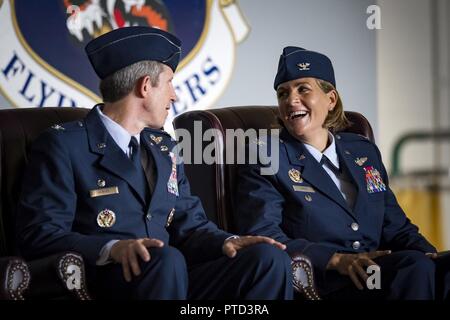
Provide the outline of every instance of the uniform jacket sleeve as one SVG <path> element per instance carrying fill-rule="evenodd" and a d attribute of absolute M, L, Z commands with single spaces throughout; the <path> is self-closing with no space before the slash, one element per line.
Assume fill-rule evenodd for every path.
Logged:
<path fill-rule="evenodd" d="M 71 231 L 76 211 L 77 197 L 74 187 L 74 173 L 68 151 L 69 146 L 65 144 L 60 132 L 49 130 L 40 136 L 33 145 L 29 157 L 28 165 L 24 177 L 22 191 L 17 213 L 17 235 L 20 251 L 26 257 L 31 259 L 41 257 L 63 251 L 75 251 L 81 253 L 88 263 L 95 264 L 102 247 L 111 239 L 103 236 L 85 235 Z"/>
<path fill-rule="evenodd" d="M 179 195 L 176 202 L 174 220 L 169 228 L 170 236 L 170 243 L 180 249 L 184 254 L 188 264 L 194 264 L 209 261 L 223 256 L 222 248 L 224 240 L 232 235 L 220 229 L 212 222 L 208 220 L 199 198 L 191 194 L 189 182 L 184 172 L 184 168 L 183 164 L 178 164 L 177 169 L 178 187 Z"/>
<path fill-rule="evenodd" d="M 406 249 L 417 250 L 425 253 L 430 252 L 436 252 L 436 249 L 426 240 L 424 236 L 420 234 L 418 229 L 407 217 L 398 203 L 394 194 L 389 187 L 388 175 L 382 161 L 381 154 L 378 148 L 374 145 L 379 157 L 379 160 L 381 164 L 383 181 L 385 181 L 387 188 L 385 196 L 385 212 L 383 224 L 382 237 L 380 245 L 382 248 L 394 250 L 404 250 Z"/>

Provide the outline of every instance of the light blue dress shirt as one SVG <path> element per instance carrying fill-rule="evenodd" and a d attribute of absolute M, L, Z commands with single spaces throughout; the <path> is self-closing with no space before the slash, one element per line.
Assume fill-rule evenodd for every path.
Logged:
<path fill-rule="evenodd" d="M 108 132 L 116 143 L 124 152 L 130 158 L 130 151 L 129 144 L 132 136 L 127 130 L 107 116 L 102 112 L 100 107 L 97 106 L 96 109 L 97 110 L 101 120 Z M 140 145 L 140 134 L 133 135 L 137 140 Z"/>

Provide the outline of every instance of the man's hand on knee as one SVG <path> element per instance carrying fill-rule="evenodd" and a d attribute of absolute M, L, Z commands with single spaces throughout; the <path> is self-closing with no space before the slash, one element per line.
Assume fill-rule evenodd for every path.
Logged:
<path fill-rule="evenodd" d="M 146 238 L 139 239 L 121 240 L 115 243 L 111 249 L 110 255 L 113 260 L 118 263 L 122 263 L 123 274 L 126 281 L 129 282 L 132 280 L 132 276 L 131 271 L 135 276 L 139 276 L 141 272 L 139 265 L 138 256 L 144 261 L 146 262 L 150 261 L 151 257 L 149 252 L 146 248 L 153 247 L 163 247 L 164 244 L 161 240 Z"/>
<path fill-rule="evenodd" d="M 243 236 L 241 237 L 231 238 L 225 241 L 222 249 L 224 254 L 231 258 L 232 258 L 236 255 L 237 251 L 241 249 L 255 244 L 262 243 L 266 243 L 271 244 L 277 247 L 282 250 L 286 249 L 285 245 L 271 238 L 263 236 Z"/>

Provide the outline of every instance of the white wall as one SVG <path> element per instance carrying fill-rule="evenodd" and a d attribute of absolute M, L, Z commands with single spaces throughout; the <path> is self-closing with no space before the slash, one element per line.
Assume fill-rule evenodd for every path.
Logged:
<path fill-rule="evenodd" d="M 396 141 L 401 135 L 409 131 L 422 129 L 429 130 L 433 127 L 432 99 L 432 78 L 431 25 L 430 0 L 378 0 L 382 14 L 382 30 L 377 31 L 377 59 L 378 101 L 379 135 L 378 144 L 384 156 L 390 155 Z M 429 167 L 433 165 L 433 151 L 429 143 L 407 145 L 402 155 L 401 162 L 402 168 L 408 170 L 419 167 Z M 387 167 L 391 166 L 390 159 L 384 159 Z"/>
<path fill-rule="evenodd" d="M 8 101 L 0 94 L 0 109 L 8 107 L 11 107 Z"/>

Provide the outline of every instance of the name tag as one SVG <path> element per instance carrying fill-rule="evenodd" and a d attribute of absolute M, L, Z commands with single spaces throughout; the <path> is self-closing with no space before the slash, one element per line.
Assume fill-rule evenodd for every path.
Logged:
<path fill-rule="evenodd" d="M 293 187 L 294 191 L 301 192 L 315 193 L 315 190 L 311 187 L 307 186 L 303 186 L 293 185 Z"/>
<path fill-rule="evenodd" d="M 104 188 L 92 190 L 89 191 L 90 195 L 91 198 L 96 197 L 110 195 L 119 193 L 119 190 L 117 186 L 114 187 Z"/>

